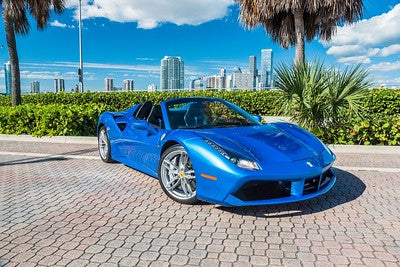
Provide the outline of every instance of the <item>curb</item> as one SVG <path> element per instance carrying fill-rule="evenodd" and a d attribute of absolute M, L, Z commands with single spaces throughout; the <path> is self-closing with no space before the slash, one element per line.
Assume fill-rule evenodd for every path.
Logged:
<path fill-rule="evenodd" d="M 359 154 L 381 154 L 396 155 L 400 155 L 400 146 L 382 146 L 360 145 L 329 145 L 329 148 L 335 153 Z"/>
<path fill-rule="evenodd" d="M 0 134 L 0 141 L 27 142 L 48 143 L 71 144 L 80 144 L 97 145 L 97 137 L 71 136 L 35 137 L 28 135 L 8 135 Z M 400 146 L 377 146 L 355 145 L 329 145 L 330 149 L 335 153 L 362 154 L 381 154 L 400 155 Z"/>
<path fill-rule="evenodd" d="M 0 141 L 6 141 L 27 142 L 52 143 L 67 144 L 93 144 L 97 145 L 97 137 L 74 136 L 56 136 L 50 137 L 46 136 L 42 137 L 35 137 L 28 135 L 10 135 L 0 134 Z"/>

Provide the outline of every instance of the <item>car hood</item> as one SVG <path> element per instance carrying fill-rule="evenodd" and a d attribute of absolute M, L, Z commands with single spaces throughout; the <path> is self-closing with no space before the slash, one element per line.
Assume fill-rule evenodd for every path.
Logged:
<path fill-rule="evenodd" d="M 281 162 L 296 161 L 310 158 L 318 156 L 325 148 L 317 138 L 305 130 L 295 125 L 286 123 L 273 123 L 265 125 L 230 128 L 218 128 L 195 130 L 201 137 L 213 141 L 224 149 L 230 150 L 240 154 L 248 158 L 252 158 L 259 162 Z"/>

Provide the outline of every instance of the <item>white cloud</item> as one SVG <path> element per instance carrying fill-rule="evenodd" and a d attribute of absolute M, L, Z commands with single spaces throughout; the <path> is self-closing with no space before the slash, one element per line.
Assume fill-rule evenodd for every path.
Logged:
<path fill-rule="evenodd" d="M 332 55 L 338 58 L 338 62 L 350 64 L 357 63 L 371 63 L 370 57 L 378 56 L 379 57 L 386 57 L 395 54 L 400 53 L 400 4 L 396 4 L 389 12 L 367 19 L 362 20 L 352 25 L 345 25 L 341 27 L 337 27 L 337 33 L 333 36 L 331 41 L 322 43 L 329 48 L 326 54 Z"/>
<path fill-rule="evenodd" d="M 387 47 L 385 47 L 380 51 L 379 56 L 384 57 L 386 57 L 395 54 L 400 53 L 400 44 L 395 44 Z"/>
<path fill-rule="evenodd" d="M 213 20 L 225 17 L 229 11 L 228 7 L 234 4 L 234 0 L 143 0 L 90 0 L 92 1 L 85 0 L 82 4 L 82 15 L 83 19 L 100 17 L 110 19 L 108 20 L 119 22 L 138 22 L 138 28 L 149 29 L 154 28 L 163 23 L 173 23 L 177 25 L 198 25 Z M 66 6 L 72 8 L 76 8 L 78 4 L 78 0 L 68 0 Z"/>
<path fill-rule="evenodd" d="M 113 64 L 95 63 L 87 62 L 89 63 L 84 62 L 84 68 L 103 69 L 115 69 L 120 70 L 143 71 L 155 71 L 159 72 L 160 71 L 160 67 L 155 65 L 133 65 Z M 21 64 L 26 65 L 32 67 L 46 67 L 69 68 L 77 68 L 79 64 L 78 62 L 57 62 L 53 63 L 23 63 Z"/>
<path fill-rule="evenodd" d="M 45 80 L 51 80 L 57 78 L 62 78 L 66 80 L 76 80 L 78 76 L 76 72 L 72 72 L 48 71 L 39 71 L 21 70 L 20 74 L 22 79 L 26 79 Z M 85 79 L 88 80 L 94 80 L 95 78 L 95 73 L 85 72 Z M 4 72 L 3 75 L 4 77 Z M 0 76 L 1 78 L 1 73 Z"/>
<path fill-rule="evenodd" d="M 54 27 L 67 28 L 75 28 L 75 26 L 73 25 L 68 25 L 64 23 L 59 22 L 58 20 L 53 20 L 55 21 L 50 22 L 50 25 Z"/>
<path fill-rule="evenodd" d="M 346 45 L 353 45 L 372 46 L 383 45 L 400 41 L 400 4 L 396 4 L 389 12 L 367 19 L 362 20 L 354 24 L 338 27 L 336 35 L 332 37 L 332 39 L 328 44 L 337 46 Z"/>
<path fill-rule="evenodd" d="M 381 62 L 377 64 L 372 65 L 370 68 L 370 70 L 375 71 L 384 71 L 382 72 L 391 71 L 400 70 L 400 61 L 396 61 L 398 62 Z"/>
<path fill-rule="evenodd" d="M 154 58 L 140 57 L 138 58 L 136 58 L 136 60 L 141 61 L 153 61 L 157 59 Z"/>
<path fill-rule="evenodd" d="M 327 50 L 327 54 L 329 55 L 333 55 L 339 57 L 343 57 L 356 54 L 360 54 L 365 52 L 365 48 L 359 45 L 343 45 L 335 46 L 336 45 L 332 46 Z"/>
<path fill-rule="evenodd" d="M 360 63 L 367 64 L 371 62 L 370 58 L 367 56 L 361 55 L 363 56 L 358 56 L 342 57 L 338 59 L 339 64 L 340 63 L 349 64 L 358 64 Z"/>

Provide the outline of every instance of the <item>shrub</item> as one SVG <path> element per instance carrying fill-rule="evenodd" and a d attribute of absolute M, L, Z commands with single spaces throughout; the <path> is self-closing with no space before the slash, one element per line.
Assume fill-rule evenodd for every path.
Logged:
<path fill-rule="evenodd" d="M 368 145 L 400 145 L 400 115 L 390 115 L 386 116 L 376 115 L 366 119 L 357 118 L 339 127 L 329 129 L 328 131 L 322 132 L 318 135 L 324 142 L 334 144 L 345 144 Z"/>
<path fill-rule="evenodd" d="M 98 118 L 102 111 L 108 110 L 108 106 L 95 104 L 77 105 L 65 105 L 61 104 L 39 105 L 28 104 L 15 107 L 0 107 L 0 133 L 7 134 L 26 134 L 36 136 L 43 136 L 47 135 L 51 136 L 58 135 L 76 136 L 80 135 L 87 136 L 96 134 L 96 127 Z"/>
<path fill-rule="evenodd" d="M 358 67 L 351 69 L 347 69 L 342 72 L 331 68 L 325 68 L 323 64 L 318 62 L 298 64 L 289 67 L 286 65 L 282 65 L 276 69 L 277 77 L 276 85 L 283 93 L 276 101 L 282 105 L 280 113 L 285 115 L 289 111 L 294 120 L 302 126 L 316 133 L 338 126 L 342 122 L 361 116 L 363 104 L 368 94 L 368 89 L 371 85 L 367 80 L 368 73 Z"/>
<path fill-rule="evenodd" d="M 276 116 L 282 105 L 275 105 L 276 99 L 280 97 L 282 92 L 275 90 L 269 90 L 267 91 L 205 91 L 183 92 L 141 92 L 137 91 L 129 92 L 108 92 L 62 93 L 55 94 L 53 93 L 48 93 L 33 95 L 23 95 L 22 100 L 23 104 L 39 104 L 43 105 L 52 104 L 74 104 L 78 105 L 85 104 L 103 104 L 107 105 L 114 110 L 122 110 L 145 100 L 150 100 L 156 103 L 172 97 L 189 96 L 210 96 L 223 98 L 240 106 L 245 109 L 250 113 L 255 114 Z M 369 90 L 368 95 L 363 103 L 365 113 L 370 114 L 382 113 L 388 115 L 393 115 L 400 114 L 400 90 L 382 89 Z M 11 106 L 11 98 L 8 96 L 0 96 L 0 106 Z M 290 114 L 289 109 L 285 114 Z"/>
<path fill-rule="evenodd" d="M 166 99 L 179 97 L 198 96 L 207 96 L 223 98 L 242 107 L 252 114 L 269 115 L 276 115 L 277 111 L 277 107 L 273 104 L 279 92 L 275 91 L 211 91 L 207 90 L 205 91 L 173 92 L 162 91 L 164 92 L 140 92 L 136 91 L 130 92 L 109 92 L 111 93 L 99 92 L 71 93 L 57 93 L 59 94 L 50 93 L 34 95 L 24 95 L 22 99 L 23 104 L 39 104 L 43 105 L 52 104 L 101 104 L 109 106 L 112 110 L 122 110 L 149 99 L 154 103 L 159 103 Z M 0 97 L 0 105 L 7 106 L 11 105 L 11 101 L 9 97 Z"/>

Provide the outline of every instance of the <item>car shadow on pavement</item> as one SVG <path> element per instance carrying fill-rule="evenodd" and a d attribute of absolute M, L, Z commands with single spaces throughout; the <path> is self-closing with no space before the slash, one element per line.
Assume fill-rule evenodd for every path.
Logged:
<path fill-rule="evenodd" d="M 290 217 L 315 213 L 331 209 L 339 205 L 353 201 L 363 194 L 367 186 L 356 176 L 351 173 L 339 169 L 335 169 L 337 180 L 333 188 L 325 194 L 321 196 L 312 199 L 299 202 L 283 204 L 261 206 L 239 207 L 218 207 L 219 209 L 240 215 L 270 218 Z"/>
<path fill-rule="evenodd" d="M 83 155 L 89 153 L 91 153 L 97 151 L 97 148 L 91 148 L 89 149 L 85 149 L 67 152 L 63 153 L 55 154 L 54 156 L 38 157 L 32 157 L 21 159 L 8 161 L 4 162 L 0 162 L 0 167 L 4 166 L 17 165 L 26 164 L 39 163 L 49 161 L 58 161 L 69 160 L 68 156 L 76 156 Z"/>
<path fill-rule="evenodd" d="M 69 160 L 68 158 L 60 157 L 54 156 L 56 157 L 42 157 L 28 158 L 15 160 L 4 162 L 0 162 L 0 167 L 4 166 L 17 165 L 27 164 L 40 163 L 50 161 L 60 161 Z"/>

